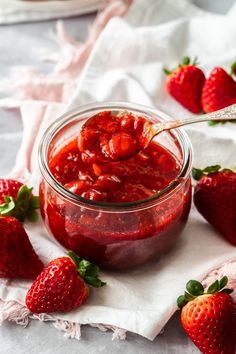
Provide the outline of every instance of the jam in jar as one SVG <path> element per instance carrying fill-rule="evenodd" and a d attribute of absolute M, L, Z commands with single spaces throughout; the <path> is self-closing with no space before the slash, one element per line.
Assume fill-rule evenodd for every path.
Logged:
<path fill-rule="evenodd" d="M 191 148 L 187 136 L 180 130 L 161 133 L 162 137 L 157 137 L 143 150 L 134 154 L 133 148 L 137 142 L 130 142 L 130 137 L 140 138 L 142 129 L 138 126 L 136 117 L 140 118 L 143 125 L 157 122 L 166 118 L 161 112 L 146 109 L 141 106 L 122 103 L 109 103 L 89 105 L 60 118 L 46 132 L 40 145 L 40 168 L 43 176 L 40 186 L 40 196 L 41 212 L 46 225 L 55 238 L 66 248 L 74 251 L 79 255 L 105 268 L 120 269 L 139 265 L 163 254 L 175 243 L 187 220 L 191 201 L 191 185 L 190 181 L 191 159 Z M 98 119 L 97 123 L 85 131 L 83 125 L 87 119 L 95 115 Z M 117 138 L 117 116 L 122 123 L 119 127 L 122 136 L 114 146 L 110 144 L 111 138 Z M 101 136 L 101 130 L 106 139 L 100 139 L 99 150 L 95 149 L 97 138 Z M 103 152 L 111 157 L 108 162 L 100 158 Z M 112 161 L 112 156 L 120 157 L 119 161 Z M 127 151 L 131 151 L 132 156 L 127 158 Z M 110 119 L 112 114 L 115 114 L 112 124 Z M 128 130 L 129 135 L 128 144 L 126 140 Z"/>

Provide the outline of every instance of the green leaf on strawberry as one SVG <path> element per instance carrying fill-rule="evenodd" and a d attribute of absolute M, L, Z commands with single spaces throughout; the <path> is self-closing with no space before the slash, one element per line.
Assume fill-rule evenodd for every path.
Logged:
<path fill-rule="evenodd" d="M 99 268 L 99 267 L 92 263 L 87 260 L 81 258 L 76 255 L 73 251 L 68 251 L 68 256 L 72 259 L 76 266 L 79 274 L 84 280 L 86 283 L 96 288 L 104 286 L 106 283 L 102 281 L 98 278 Z"/>
<path fill-rule="evenodd" d="M 38 209 L 40 207 L 39 198 L 38 196 L 32 196 L 29 201 L 29 204 L 32 209 Z"/>
<path fill-rule="evenodd" d="M 236 61 L 232 63 L 230 73 L 231 76 L 236 75 Z"/>
<path fill-rule="evenodd" d="M 23 222 L 26 218 L 30 221 L 37 221 L 38 217 L 38 213 L 36 211 L 39 207 L 39 196 L 33 196 L 32 192 L 33 188 L 29 188 L 25 185 L 22 185 L 19 189 L 15 197 L 10 196 L 6 195 L 4 198 L 4 202 L 0 206 L 0 215 L 5 216 L 13 216 Z"/>
<path fill-rule="evenodd" d="M 219 280 L 217 280 L 211 284 L 208 288 L 206 292 L 204 292 L 204 288 L 202 284 L 199 281 L 195 280 L 190 280 L 186 285 L 186 290 L 188 291 L 185 291 L 184 295 L 180 295 L 177 300 L 177 304 L 179 308 L 182 308 L 187 302 L 191 301 L 200 296 L 206 294 L 215 294 L 220 292 L 224 292 L 229 294 L 233 292 L 233 289 L 231 289 L 225 288 L 228 282 L 228 278 L 229 277 L 225 276 Z"/>
<path fill-rule="evenodd" d="M 98 288 L 103 286 L 107 284 L 106 283 L 101 281 L 101 280 L 95 277 L 87 276 L 86 276 L 83 278 L 87 284 L 93 287 Z"/>
<path fill-rule="evenodd" d="M 229 294 L 233 292 L 233 289 L 225 288 L 228 282 L 228 277 L 226 276 L 219 280 L 221 281 L 217 280 L 209 286 L 206 293 L 209 294 L 213 294 L 219 292 L 224 292 Z"/>
<path fill-rule="evenodd" d="M 220 284 L 218 280 L 217 280 L 209 286 L 207 290 L 207 294 L 213 294 L 219 291 L 220 289 Z"/>
<path fill-rule="evenodd" d="M 192 175 L 194 179 L 198 181 L 199 180 L 204 176 L 206 176 L 211 173 L 218 172 L 221 168 L 221 166 L 219 165 L 210 165 L 212 166 L 207 166 L 207 167 L 203 169 L 195 168 L 193 166 L 192 171 Z"/>
<path fill-rule="evenodd" d="M 26 219 L 30 221 L 31 222 L 36 222 L 38 219 L 38 213 L 35 211 L 37 210 L 31 209 L 27 211 L 26 214 Z"/>
<path fill-rule="evenodd" d="M 195 297 L 195 296 L 185 291 L 184 295 L 187 302 L 188 302 L 194 299 Z"/>
<path fill-rule="evenodd" d="M 185 56 L 181 59 L 183 60 L 178 64 L 177 68 L 175 68 L 171 70 L 168 69 L 164 67 L 163 70 L 165 74 L 169 75 L 174 71 L 179 68 L 189 65 L 191 65 L 195 66 L 199 64 L 197 56 L 194 57 L 192 61 L 191 62 L 191 58 L 189 56 Z"/>
<path fill-rule="evenodd" d="M 10 212 L 11 214 L 11 212 L 15 207 L 15 203 L 14 198 L 6 196 L 4 199 L 5 199 L 5 203 L 0 205 L 0 215 L 9 215 Z"/>
<path fill-rule="evenodd" d="M 226 276 L 225 276 L 221 279 L 220 279 L 219 283 L 220 289 L 222 289 L 227 285 L 228 281 L 228 277 Z"/>
<path fill-rule="evenodd" d="M 186 288 L 191 295 L 196 296 L 202 295 L 204 293 L 204 289 L 201 283 L 195 280 L 191 280 L 186 284 Z"/>
<path fill-rule="evenodd" d="M 179 308 L 181 308 L 185 306 L 187 304 L 188 300 L 186 299 L 185 295 L 180 295 L 177 300 L 177 304 Z"/>
<path fill-rule="evenodd" d="M 205 292 L 201 283 L 195 280 L 190 280 L 186 285 L 187 292 L 183 295 L 180 295 L 177 300 L 178 307 L 181 308 L 181 322 L 185 332 L 202 353 L 217 353 L 234 354 L 236 349 L 235 326 L 236 317 L 235 304 L 232 297 L 228 294 L 233 290 L 225 288 L 229 279 L 225 275 L 222 279 L 214 281 Z"/>

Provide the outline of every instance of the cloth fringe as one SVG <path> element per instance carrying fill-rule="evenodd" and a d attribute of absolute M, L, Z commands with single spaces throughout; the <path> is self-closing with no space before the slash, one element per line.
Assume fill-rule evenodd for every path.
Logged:
<path fill-rule="evenodd" d="M 57 319 L 54 323 L 53 321 L 53 326 L 58 330 L 64 332 L 65 332 L 64 335 L 66 338 L 73 338 L 79 340 L 80 340 L 81 336 L 81 325 L 78 323 Z"/>
<path fill-rule="evenodd" d="M 81 324 L 69 321 L 58 319 L 53 315 L 49 314 L 32 314 L 24 305 L 20 304 L 15 301 L 5 301 L 0 300 L 0 325 L 2 325 L 4 321 L 9 321 L 25 327 L 29 324 L 31 319 L 34 320 L 38 320 L 42 322 L 46 322 L 51 321 L 54 327 L 58 330 L 64 332 L 64 336 L 67 338 L 73 338 L 80 341 L 81 335 Z M 104 332 L 110 330 L 113 332 L 112 336 L 112 340 L 118 339 L 121 340 L 126 340 L 126 330 L 110 325 L 98 324 L 87 324 L 98 329 Z"/>
<path fill-rule="evenodd" d="M 38 320 L 44 322 L 51 321 L 56 329 L 63 332 L 66 338 L 73 338 L 80 341 L 81 335 L 81 324 L 69 321 L 58 319 L 52 314 L 34 314 L 30 313 L 28 309 L 24 305 L 20 304 L 15 301 L 5 301 L 0 300 L 0 325 L 7 320 L 15 323 L 24 327 L 25 327 L 29 324 L 31 319 L 34 320 Z M 236 259 L 230 262 L 226 262 L 222 264 L 219 268 L 213 270 L 203 279 L 203 283 L 204 287 L 206 287 L 217 279 L 227 275 L 229 280 L 228 287 L 236 290 Z M 98 329 L 103 332 L 107 331 L 109 330 L 113 332 L 112 336 L 112 340 L 118 339 L 121 340 L 125 340 L 127 331 L 121 328 L 114 326 L 110 325 L 100 324 L 91 323 L 90 326 Z M 236 302 L 236 291 L 234 291 L 231 295 Z"/>
<path fill-rule="evenodd" d="M 97 324 L 90 324 L 90 326 L 97 328 L 102 331 L 105 332 L 108 330 L 109 330 L 113 331 L 112 338 L 112 340 L 118 339 L 120 340 L 124 340 L 126 339 L 126 335 L 127 331 L 121 328 L 109 325 Z"/>
<path fill-rule="evenodd" d="M 3 302 L 5 301 L 0 300 L 0 326 L 6 320 L 13 322 L 24 327 L 28 326 L 29 321 L 30 313 L 28 309 L 24 306 L 14 301 Z"/>

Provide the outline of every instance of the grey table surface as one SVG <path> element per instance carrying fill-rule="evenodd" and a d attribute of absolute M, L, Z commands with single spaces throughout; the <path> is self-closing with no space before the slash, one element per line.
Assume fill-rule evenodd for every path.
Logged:
<path fill-rule="evenodd" d="M 58 331 L 49 323 L 42 323 L 38 321 L 32 321 L 30 325 L 26 329 L 12 323 L 6 322 L 0 327 L 0 352 L 1 354 L 54 353 L 75 353 L 80 354 L 84 353 L 95 354 L 95 353 L 114 354 L 119 353 L 123 351 L 129 354 L 153 353 L 162 354 L 191 354 L 200 353 L 187 338 L 180 324 L 178 312 L 168 323 L 165 328 L 163 334 L 159 335 L 153 342 L 132 333 L 128 333 L 126 341 L 116 340 L 112 341 L 112 336 L 110 332 L 102 332 L 97 329 L 86 326 L 82 326 L 82 337 L 80 341 L 65 338 L 62 333 Z M 51 21 L 3 26 L 0 27 L 0 77 L 7 77 L 9 73 L 9 69 L 15 65 L 32 65 L 42 71 L 47 72 L 52 68 L 51 64 L 42 61 L 39 57 L 38 47 L 47 46 L 53 49 L 56 46 L 47 35 L 49 30 L 55 29 L 55 20 Z M 20 145 L 22 133 L 22 126 L 19 118 L 18 124 L 13 123 L 12 116 L 15 112 L 11 113 L 1 110 L 0 115 L 0 137 L 1 141 L 0 166 L 0 175 L 3 176 L 11 169 L 14 164 L 15 157 Z M 65 19 L 65 24 L 70 33 L 82 41 L 86 36 L 89 28 L 96 14 L 94 14 L 73 18 Z M 234 0 L 197 0 L 193 1 L 200 7 L 213 12 L 224 13 L 232 6 Z M 6 138 L 11 142 L 10 147 L 3 143 Z"/>

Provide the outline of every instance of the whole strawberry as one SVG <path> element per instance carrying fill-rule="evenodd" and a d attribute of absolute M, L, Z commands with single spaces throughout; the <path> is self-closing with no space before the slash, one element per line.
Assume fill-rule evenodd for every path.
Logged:
<path fill-rule="evenodd" d="M 195 205 L 198 210 L 211 225 L 217 230 L 231 243 L 236 246 L 236 210 L 235 206 L 236 204 L 236 173 L 228 169 L 221 169 L 221 166 L 217 165 L 213 166 L 210 166 L 202 170 L 193 168 L 193 177 L 198 181 L 194 189 L 194 195 L 193 199 Z"/>
<path fill-rule="evenodd" d="M 18 277 L 28 279 L 35 279 L 42 270 L 44 266 L 40 259 L 39 259 L 32 246 L 30 242 L 27 234 L 19 220 L 13 217 L 5 217 L 0 217 L 0 278 L 14 278 Z"/>
<path fill-rule="evenodd" d="M 182 61 L 177 68 L 172 71 L 164 68 L 164 72 L 168 75 L 166 83 L 166 87 L 171 96 L 173 97 L 188 110 L 193 113 L 198 113 L 202 111 L 201 97 L 202 91 L 203 86 L 205 81 L 205 76 L 201 69 L 196 66 L 197 63 L 195 58 L 192 64 L 189 57 L 184 57 Z"/>
<path fill-rule="evenodd" d="M 26 296 L 26 305 L 32 313 L 38 313 L 65 312 L 80 307 L 85 302 L 89 294 L 89 290 L 85 283 L 95 287 L 100 287 L 105 285 L 98 277 L 98 267 L 86 260 L 78 258 L 71 250 L 69 253 L 69 257 L 66 256 L 55 259 L 49 263 L 47 267 L 42 272 L 33 283 Z"/>
<path fill-rule="evenodd" d="M 190 280 L 186 285 L 186 289 L 185 294 L 180 296 L 177 300 L 178 307 L 182 309 L 181 314 L 181 319 L 182 325 L 186 333 L 193 342 L 200 350 L 204 354 L 235 354 L 236 344 L 235 328 L 236 318 L 236 305 L 229 294 L 233 291 L 225 287 L 229 279 L 225 276 L 220 281 L 216 280 L 213 284 L 209 286 L 205 293 L 201 283 L 195 280 Z"/>
<path fill-rule="evenodd" d="M 202 103 L 203 109 L 206 113 L 215 111 L 226 107 L 235 103 L 236 103 L 236 82 L 231 76 L 235 70 L 235 63 L 233 63 L 231 71 L 231 75 L 226 72 L 223 68 L 219 67 L 214 68 L 211 72 L 209 76 L 206 80 L 202 90 Z"/>
<path fill-rule="evenodd" d="M 28 188 L 27 186 L 16 180 L 8 179 L 0 179 L 0 215 L 7 216 L 12 216 L 16 217 L 19 221 L 24 221 L 26 218 L 31 221 L 36 221 L 38 216 L 36 211 L 39 207 L 39 200 L 37 196 L 33 196 L 32 191 L 33 188 Z"/>

